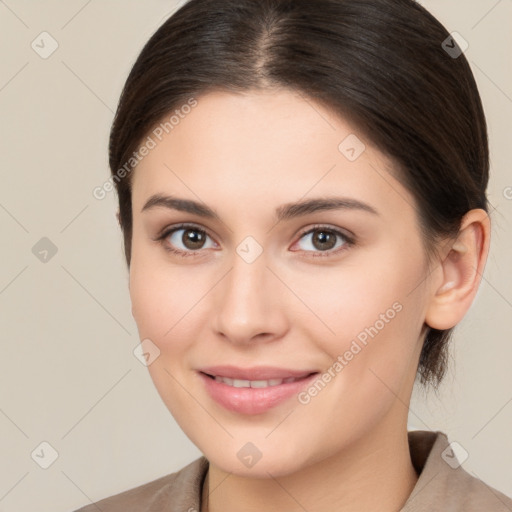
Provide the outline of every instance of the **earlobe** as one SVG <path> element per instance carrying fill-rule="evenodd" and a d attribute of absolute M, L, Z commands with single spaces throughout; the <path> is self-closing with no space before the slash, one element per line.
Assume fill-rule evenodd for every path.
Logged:
<path fill-rule="evenodd" d="M 117 210 L 116 216 L 119 226 L 122 227 L 122 226 L 120 218 L 120 212 L 121 211 Z"/>
<path fill-rule="evenodd" d="M 436 284 L 432 292 L 428 306 L 425 321 L 430 327 L 440 330 L 450 329 L 460 322 L 471 305 L 479 287 L 488 253 L 490 241 L 490 221 L 487 213 L 482 209 L 473 209 L 463 217 L 459 233 L 456 240 L 448 246 L 448 250 L 444 259 L 440 262 L 441 268 L 442 282 Z"/>

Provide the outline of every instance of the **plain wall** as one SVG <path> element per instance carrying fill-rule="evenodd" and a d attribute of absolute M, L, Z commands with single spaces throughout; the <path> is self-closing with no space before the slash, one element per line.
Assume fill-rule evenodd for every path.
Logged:
<path fill-rule="evenodd" d="M 0 221 L 2 240 L 0 275 L 1 352 L 0 363 L 0 512 L 65 512 L 178 470 L 201 454 L 175 423 L 158 395 L 145 366 L 131 353 L 139 341 L 130 305 L 121 234 L 116 221 L 116 197 L 113 191 L 103 200 L 94 199 L 92 191 L 108 179 L 107 148 L 110 125 L 125 78 L 144 43 L 177 6 L 176 2 L 159 0 L 57 1 L 8 0 L 0 3 L 1 64 L 0 73 L 1 158 Z M 512 497 L 512 379 L 511 364 L 512 281 L 510 272 L 512 201 L 511 147 L 512 117 L 512 3 L 508 0 L 422 0 L 423 4 L 451 31 L 458 31 L 469 44 L 466 54 L 479 85 L 489 125 L 491 152 L 491 181 L 488 191 L 492 209 L 492 247 L 477 300 L 456 331 L 452 346 L 453 362 L 438 397 L 415 390 L 411 407 L 410 428 L 443 430 L 469 452 L 463 468 Z M 30 455 L 35 451 L 49 457 L 52 450 L 41 442 L 48 442 L 59 455 L 49 469 L 42 469 Z M 34 40 L 40 52 L 51 49 L 49 36 L 38 36 L 45 30 L 58 42 L 58 49 L 45 60 L 30 46 Z"/>

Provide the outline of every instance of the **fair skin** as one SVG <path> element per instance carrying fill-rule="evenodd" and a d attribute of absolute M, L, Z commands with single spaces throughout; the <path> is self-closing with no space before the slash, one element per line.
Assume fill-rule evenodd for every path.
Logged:
<path fill-rule="evenodd" d="M 369 143 L 356 128 L 319 105 L 290 91 L 236 95 L 217 91 L 198 98 L 198 105 L 148 153 L 134 171 L 132 187 L 133 231 L 130 289 L 133 313 L 141 340 L 148 338 L 160 349 L 160 356 L 147 367 L 160 396 L 184 432 L 210 462 L 201 508 L 212 512 L 267 511 L 351 512 L 364 510 L 397 511 L 404 505 L 417 480 L 407 441 L 408 409 L 426 324 L 442 330 L 456 325 L 468 310 L 478 287 L 489 247 L 489 219 L 483 210 L 471 210 L 463 219 L 459 239 L 443 243 L 438 257 L 429 268 L 412 196 L 391 173 L 393 163 Z M 263 365 L 326 372 L 365 328 L 378 325 L 378 333 L 306 404 L 293 397 L 259 414 L 246 414 L 228 410 L 208 395 L 198 368 L 226 364 L 247 368 Z M 286 203 L 335 196 L 364 202 L 377 213 L 357 208 L 325 209 L 275 221 L 275 210 Z M 167 195 L 199 202 L 217 212 L 218 219 L 158 206 L 141 211 L 153 194 Z M 155 242 L 162 229 L 189 222 L 206 231 L 203 244 L 192 245 L 184 236 L 186 227 Z M 337 147 L 349 134 L 356 134 L 367 147 L 355 161 L 350 161 Z M 237 246 L 249 236 L 256 240 L 263 252 L 250 264 L 237 253 Z M 249 468 L 236 454 L 250 441 L 262 456 Z M 317 224 L 316 233 L 327 230 L 336 241 L 326 249 L 307 233 Z M 402 307 L 384 322 L 376 323 L 393 304 Z M 190 253 L 185 257 L 166 251 L 165 246 Z M 349 244 L 343 234 L 354 237 L 354 244 Z"/>

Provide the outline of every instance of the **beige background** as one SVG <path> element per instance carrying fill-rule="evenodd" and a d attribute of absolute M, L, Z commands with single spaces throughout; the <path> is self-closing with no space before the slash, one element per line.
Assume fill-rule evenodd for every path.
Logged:
<path fill-rule="evenodd" d="M 142 45 L 178 4 L 161 0 L 70 0 L 66 1 L 0 0 L 1 67 L 0 72 L 1 159 L 0 220 L 2 243 L 0 274 L 1 349 L 0 366 L 0 512 L 65 512 L 177 470 L 201 454 L 179 429 L 160 399 L 145 368 L 131 353 L 140 340 L 131 314 L 120 234 L 115 220 L 116 198 L 112 192 L 102 201 L 93 198 L 92 189 L 108 179 L 107 154 L 108 133 L 123 82 Z M 493 172 L 488 194 L 494 208 L 492 249 L 477 301 L 457 331 L 453 346 L 454 362 L 438 398 L 415 392 L 410 415 L 410 428 L 444 430 L 470 454 L 462 467 L 512 497 L 512 345 L 511 341 L 512 283 L 510 270 L 512 203 L 511 144 L 512 120 L 512 74 L 510 56 L 512 49 L 512 2 L 508 0 L 422 0 L 450 31 L 458 31 L 470 45 L 466 52 L 480 88 L 489 123 Z M 34 255 L 33 247 L 46 236 L 58 250 L 43 262 Z M 30 47 L 34 39 L 39 51 L 51 49 L 49 36 L 37 37 L 45 30 L 58 42 L 58 49 L 45 60 Z M 41 442 L 48 442 L 59 455 L 46 470 L 38 464 L 50 461 L 52 450 Z"/>

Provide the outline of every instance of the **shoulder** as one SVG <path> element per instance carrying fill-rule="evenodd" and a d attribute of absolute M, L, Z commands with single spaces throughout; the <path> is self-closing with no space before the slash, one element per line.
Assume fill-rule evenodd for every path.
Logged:
<path fill-rule="evenodd" d="M 202 484 L 208 468 L 208 462 L 203 455 L 178 471 L 164 476 L 157 479 L 90 504 L 73 512 L 96 512 L 100 510 L 104 512 L 128 512 L 132 510 L 150 510 L 155 512 L 167 510 L 170 505 L 184 512 L 195 509 L 199 511 Z"/>
<path fill-rule="evenodd" d="M 417 483 L 401 512 L 420 512 L 434 510 L 445 510 L 453 512 L 512 512 L 512 499 L 496 489 L 488 485 L 476 476 L 472 475 L 461 466 L 468 454 L 458 443 L 449 441 L 447 437 L 443 432 L 418 431 L 408 433 L 412 460 L 419 475 Z"/>
<path fill-rule="evenodd" d="M 470 474 L 460 466 L 447 480 L 442 493 L 445 510 L 471 512 L 508 512 L 512 511 L 512 499 L 484 482 L 480 479 Z"/>
<path fill-rule="evenodd" d="M 467 502 L 470 506 L 469 510 L 479 511 L 483 510 L 497 512 L 508 512 L 512 511 L 512 499 L 479 479 L 469 475 Z"/>
<path fill-rule="evenodd" d="M 467 512 L 479 512 L 484 510 L 487 512 L 508 512 L 512 511 L 512 499 L 486 483 L 476 476 L 470 474 L 460 466 L 452 471 L 449 477 L 447 477 L 447 484 L 451 487 L 446 489 L 446 501 L 448 505 L 451 501 L 458 505 L 460 510 Z"/>

